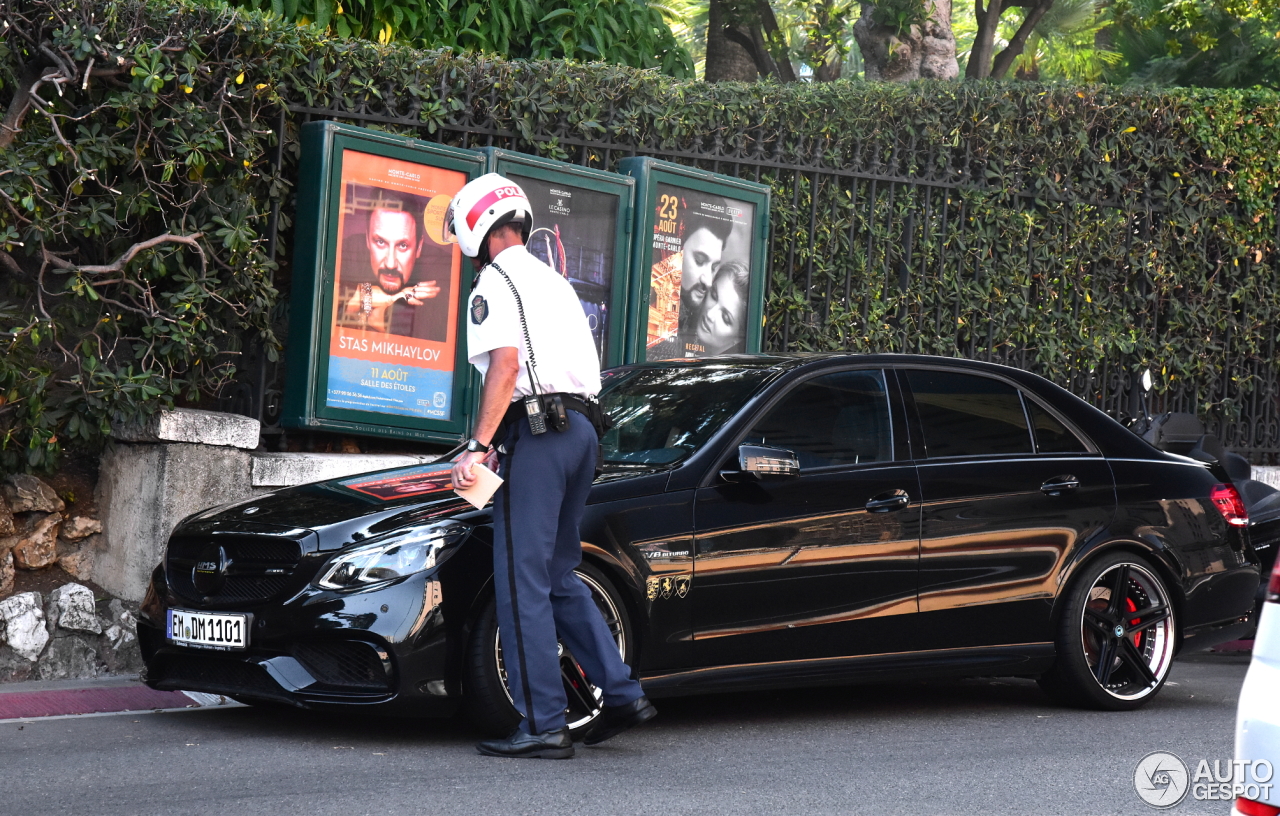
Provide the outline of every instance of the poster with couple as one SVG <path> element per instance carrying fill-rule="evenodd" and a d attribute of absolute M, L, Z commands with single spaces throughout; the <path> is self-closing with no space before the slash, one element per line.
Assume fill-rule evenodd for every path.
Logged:
<path fill-rule="evenodd" d="M 633 313 L 634 360 L 651 361 L 757 352 L 760 347 L 763 288 L 764 245 L 761 219 L 768 218 L 768 187 L 649 158 L 623 160 L 622 169 L 639 180 L 641 213 L 636 271 L 643 278 L 635 291 L 638 306 Z"/>

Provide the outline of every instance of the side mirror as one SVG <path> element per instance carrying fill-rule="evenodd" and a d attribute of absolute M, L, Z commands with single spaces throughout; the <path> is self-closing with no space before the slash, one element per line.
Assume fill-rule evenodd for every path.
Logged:
<path fill-rule="evenodd" d="M 721 477 L 730 482 L 747 482 L 770 478 L 786 478 L 798 476 L 800 472 L 799 460 L 793 452 L 782 449 L 757 445 L 740 445 L 739 450 L 739 471 L 721 471 Z"/>

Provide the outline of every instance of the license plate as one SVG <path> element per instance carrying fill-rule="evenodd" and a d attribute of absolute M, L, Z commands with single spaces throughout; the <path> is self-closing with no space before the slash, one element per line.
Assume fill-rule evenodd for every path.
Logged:
<path fill-rule="evenodd" d="M 168 614 L 167 636 L 169 640 L 179 645 L 228 650 L 240 650 L 247 648 L 248 636 L 247 615 L 243 614 L 199 612 L 179 609 L 169 609 Z"/>

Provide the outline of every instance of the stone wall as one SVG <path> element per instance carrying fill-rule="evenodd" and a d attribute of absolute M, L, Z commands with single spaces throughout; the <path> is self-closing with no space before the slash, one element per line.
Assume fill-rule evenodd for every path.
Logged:
<path fill-rule="evenodd" d="M 137 605 L 113 599 L 96 602 L 92 590 L 80 584 L 69 583 L 51 592 L 46 599 L 39 592 L 23 592 L 0 601 L 0 682 L 92 678 L 104 674 L 136 674 L 142 670 L 143 664 L 136 636 Z"/>
<path fill-rule="evenodd" d="M 88 581 L 96 557 L 102 546 L 102 525 L 98 520 L 85 516 L 67 516 L 65 503 L 51 487 L 37 477 L 23 474 L 6 476 L 0 484 L 0 599 L 14 592 L 15 570 L 37 570 L 56 565 L 75 577 Z"/>

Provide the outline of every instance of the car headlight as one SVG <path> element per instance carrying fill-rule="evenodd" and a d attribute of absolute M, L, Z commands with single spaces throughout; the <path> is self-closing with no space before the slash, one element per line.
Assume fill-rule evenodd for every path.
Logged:
<path fill-rule="evenodd" d="M 471 530 L 470 526 L 456 521 L 446 521 L 399 530 L 383 538 L 338 555 L 328 562 L 315 584 L 325 589 L 350 589 L 367 587 L 434 568 L 450 556 Z"/>

